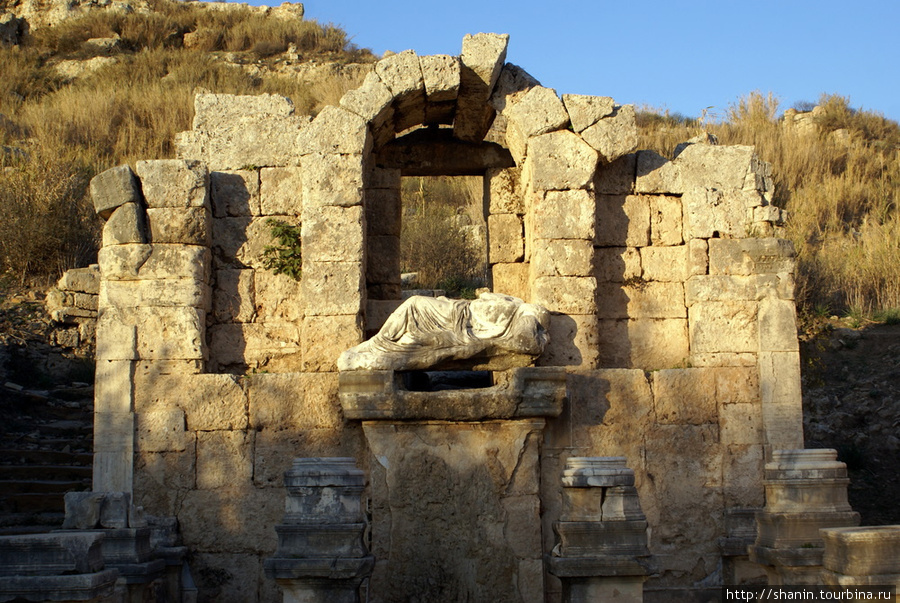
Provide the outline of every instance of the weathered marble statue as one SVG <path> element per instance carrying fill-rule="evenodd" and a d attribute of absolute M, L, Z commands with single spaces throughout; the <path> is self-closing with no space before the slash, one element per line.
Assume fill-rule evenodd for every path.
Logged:
<path fill-rule="evenodd" d="M 409 370 L 430 368 L 446 360 L 467 359 L 480 354 L 494 356 L 506 353 L 538 356 L 549 341 L 549 312 L 544 308 L 507 295 L 492 293 L 484 293 L 472 301 L 414 296 L 406 300 L 392 313 L 378 333 L 369 340 L 342 353 L 338 360 L 338 370 Z"/>

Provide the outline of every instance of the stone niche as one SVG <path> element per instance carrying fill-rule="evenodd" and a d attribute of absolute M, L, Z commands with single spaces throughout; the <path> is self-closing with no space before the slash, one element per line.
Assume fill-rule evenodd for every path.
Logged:
<path fill-rule="evenodd" d="M 633 108 L 604 97 L 558 94 L 506 61 L 507 35 L 466 35 L 459 56 L 399 53 L 376 62 L 362 85 L 313 118 L 295 114 L 289 100 L 274 96 L 196 95 L 193 128 L 176 136 L 179 159 L 140 162 L 99 175 L 91 185 L 97 209 L 106 222 L 99 260 L 94 490 L 130 492 L 149 514 L 177 517 L 203 600 L 280 601 L 279 589 L 263 573 L 263 559 L 273 556 L 284 497 L 282 476 L 296 457 L 353 457 L 369 476 L 374 515 L 392 519 L 374 523 L 377 559 L 369 600 L 390 601 L 399 590 L 430 582 L 450 551 L 432 545 L 404 549 L 411 524 L 397 523 L 397 509 L 414 509 L 434 518 L 451 511 L 464 514 L 485 540 L 468 542 L 460 531 L 453 554 L 490 543 L 506 569 L 471 579 L 506 584 L 522 601 L 559 600 L 561 584 L 542 567 L 541 554 L 551 551 L 561 506 L 559 477 L 569 456 L 625 457 L 651 531 L 649 547 L 659 569 L 644 584 L 648 599 L 717 586 L 724 541 L 745 538 L 725 520 L 764 505 L 763 468 L 770 450 L 803 448 L 793 296 L 794 250 L 777 235 L 782 212 L 771 204 L 771 176 L 751 147 L 688 143 L 673 160 L 638 150 Z M 453 417 L 438 412 L 396 419 L 395 428 L 342 407 L 337 357 L 372 334 L 399 303 L 400 178 L 405 175 L 482 176 L 492 289 L 549 309 L 551 342 L 535 366 L 562 372 L 568 394 L 557 415 L 517 414 Z M 304 267 L 299 281 L 266 269 L 262 253 L 272 243 L 271 218 L 300 227 Z M 369 399 L 372 405 L 424 404 L 410 391 L 392 401 Z M 402 479 L 411 470 L 430 479 L 427 489 Z M 509 391 L 476 395 L 514 405 Z M 740 547 L 729 545 L 727 559 L 741 562 Z M 377 579 L 385 563 L 398 582 Z M 454 508 L 441 507 L 452 489 Z"/>

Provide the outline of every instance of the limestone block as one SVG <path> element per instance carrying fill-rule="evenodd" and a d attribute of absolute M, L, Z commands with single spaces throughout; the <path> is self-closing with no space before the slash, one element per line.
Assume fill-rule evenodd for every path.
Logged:
<path fill-rule="evenodd" d="M 337 429 L 343 423 L 337 393 L 338 381 L 336 373 L 295 373 L 273 374 L 260 373 L 250 377 L 247 388 L 249 399 L 249 419 L 251 428 L 257 431 L 286 429 L 292 432 L 314 429 Z"/>
<path fill-rule="evenodd" d="M 166 360 L 154 359 L 156 360 L 142 360 L 136 364 L 134 381 L 136 390 L 152 386 L 151 384 L 162 376 L 176 374 L 180 375 L 199 374 L 203 373 L 204 365 L 202 361 L 186 359 Z"/>
<path fill-rule="evenodd" d="M 650 200 L 651 224 L 651 243 L 654 245 L 671 246 L 683 244 L 682 207 L 680 198 L 673 196 L 651 196 Z"/>
<path fill-rule="evenodd" d="M 756 353 L 759 348 L 757 312 L 757 304 L 753 302 L 737 301 L 725 301 L 721 302 L 696 302 L 689 308 L 689 322 L 692 354 L 717 353 L 723 352 L 738 353 Z"/>
<path fill-rule="evenodd" d="M 697 425 L 718 423 L 718 417 L 715 393 L 715 374 L 713 369 L 695 369 L 669 369 L 656 371 L 653 375 L 654 407 L 657 422 L 661 424 L 686 424 Z"/>
<path fill-rule="evenodd" d="M 760 391 L 766 442 L 773 450 L 782 449 L 799 449 L 803 447 L 802 403 L 799 354 L 795 352 L 760 352 L 759 357 L 759 369 Z"/>
<path fill-rule="evenodd" d="M 254 290 L 255 270 L 227 269 L 215 271 L 215 285 L 212 298 L 212 312 L 216 323 L 239 322 L 252 322 L 256 312 Z"/>
<path fill-rule="evenodd" d="M 193 435 L 185 432 L 185 420 L 184 413 L 180 408 L 136 413 L 135 417 L 136 429 L 136 452 L 166 452 L 171 451 L 178 452 L 185 451 L 193 442 Z"/>
<path fill-rule="evenodd" d="M 154 244 L 163 243 L 209 246 L 211 241 L 211 214 L 208 208 L 201 207 L 191 208 L 151 208 L 147 210 L 147 214 L 150 227 L 151 240 Z"/>
<path fill-rule="evenodd" d="M 135 245 L 120 245 L 103 248 L 98 252 L 98 261 L 103 280 L 145 280 L 190 279 L 202 282 L 208 282 L 210 277 L 210 250 L 206 247 L 171 244 Z"/>
<path fill-rule="evenodd" d="M 236 268 L 264 268 L 264 252 L 266 247 L 273 244 L 272 227 L 268 221 L 272 219 L 280 219 L 288 223 L 297 224 L 297 218 L 286 216 L 279 217 L 225 218 L 214 219 L 212 226 L 213 236 L 212 249 L 217 269 Z"/>
<path fill-rule="evenodd" d="M 488 181 L 489 191 L 489 210 L 491 214 L 502 214 L 507 213 L 521 215 L 525 213 L 523 197 L 520 193 L 521 168 L 516 167 L 504 169 L 488 168 L 485 177 Z"/>
<path fill-rule="evenodd" d="M 509 263 L 520 261 L 524 255 L 524 243 L 523 222 L 519 216 L 512 214 L 493 214 L 488 216 L 487 225 L 489 234 L 488 238 L 489 244 L 488 250 L 489 260 L 492 264 L 503 262 Z"/>
<path fill-rule="evenodd" d="M 132 389 L 132 383 L 135 367 L 133 362 L 117 360 L 98 360 L 96 364 L 95 377 L 94 408 L 95 412 L 102 413 L 108 412 L 117 413 L 124 413 L 131 412 L 133 408 Z"/>
<path fill-rule="evenodd" d="M 533 275 L 537 277 L 546 276 L 577 276 L 582 277 L 595 276 L 593 268 L 594 263 L 593 258 L 594 249 L 591 241 L 580 239 L 539 239 L 534 242 L 532 260 Z"/>
<path fill-rule="evenodd" d="M 688 253 L 688 247 L 682 245 L 674 247 L 657 247 L 653 246 L 640 248 L 641 263 L 643 279 L 649 281 L 672 282 L 685 282 L 689 276 Z"/>
<path fill-rule="evenodd" d="M 275 95 L 197 94 L 195 98 L 194 130 L 177 134 L 175 138 L 176 152 L 180 158 L 200 158 L 213 170 L 237 170 L 249 166 L 273 166 L 296 165 L 298 153 L 296 141 L 299 133 L 312 119 L 308 116 L 293 115 L 294 108 L 290 99 Z"/>
<path fill-rule="evenodd" d="M 569 124 L 569 116 L 562 102 L 557 95 L 555 90 L 541 86 L 534 86 L 515 98 L 512 102 L 508 102 L 503 113 L 507 119 L 507 127 L 515 127 L 526 138 L 562 129 Z"/>
<path fill-rule="evenodd" d="M 392 189 L 367 189 L 365 193 L 366 203 L 366 229 L 369 236 L 387 235 L 399 237 L 402 223 L 401 218 L 402 202 L 399 188 Z"/>
<path fill-rule="evenodd" d="M 135 323 L 138 327 L 138 341 L 137 350 L 140 358 L 153 359 L 204 359 L 207 354 L 205 336 L 205 310 L 188 307 L 147 307 L 135 310 L 134 317 Z"/>
<path fill-rule="evenodd" d="M 740 192 L 726 192 L 716 189 L 690 188 L 682 197 L 684 209 L 684 238 L 712 238 L 727 237 L 738 238 L 747 236 L 752 220 L 752 210 L 747 207 L 744 194 Z"/>
<path fill-rule="evenodd" d="M 577 135 L 570 131 L 565 130 L 546 133 L 529 139 L 526 162 L 530 164 L 530 172 L 531 184 L 535 190 L 560 190 L 588 188 L 592 183 L 599 159 L 597 152 Z"/>
<path fill-rule="evenodd" d="M 794 271 L 796 254 L 792 243 L 787 240 L 771 238 L 764 239 L 717 239 L 709 241 L 709 274 L 743 275 L 792 273 Z"/>
<path fill-rule="evenodd" d="M 135 488 L 133 493 L 135 504 L 173 518 L 180 509 L 181 503 L 187 492 L 194 489 L 195 481 L 196 437 L 191 433 L 191 444 L 185 452 L 141 452 L 135 455 Z"/>
<path fill-rule="evenodd" d="M 310 316 L 305 319 L 302 335 L 301 346 L 303 357 L 303 369 L 307 371 L 319 372 L 324 371 L 335 371 L 338 356 L 344 351 L 362 342 L 364 338 L 362 321 L 360 315 L 338 315 L 336 316 Z"/>
<path fill-rule="evenodd" d="M 365 225 L 363 221 L 364 213 L 361 205 L 349 207 L 326 206 L 312 207 L 305 207 L 302 216 L 301 234 L 303 243 L 303 261 L 320 262 L 362 262 L 364 254 Z"/>
<path fill-rule="evenodd" d="M 177 208 L 200 207 L 210 208 L 209 189 L 209 173 L 206 165 L 196 160 L 170 159 L 172 160 L 143 160 L 137 162 L 136 168 L 144 198 L 149 208 Z"/>
<path fill-rule="evenodd" d="M 599 195 L 628 195 L 633 193 L 635 189 L 635 179 L 637 155 L 632 153 L 623 156 L 610 163 L 598 165 L 594 181 L 594 190 Z"/>
<path fill-rule="evenodd" d="M 690 365 L 697 367 L 755 367 L 758 361 L 756 353 L 742 353 L 720 352 L 718 353 L 692 353 L 690 357 Z"/>
<path fill-rule="evenodd" d="M 210 490 L 240 487 L 250 483 L 252 476 L 252 447 L 254 432 L 236 431 L 205 431 L 197 433 L 197 459 L 196 463 L 197 479 L 197 488 L 201 490 Z"/>
<path fill-rule="evenodd" d="M 617 367 L 638 368 L 645 370 L 655 370 L 686 365 L 690 356 L 687 321 L 683 319 L 640 319 L 636 320 L 618 319 L 603 319 L 598 321 L 600 345 L 599 366 L 613 368 Z"/>
<path fill-rule="evenodd" d="M 260 169 L 260 211 L 262 215 L 299 215 L 302 210 L 302 169 L 298 167 L 274 167 Z"/>
<path fill-rule="evenodd" d="M 419 56 L 420 65 L 424 82 L 427 101 L 432 103 L 456 100 L 459 91 L 461 63 L 458 57 L 446 55 Z"/>
<path fill-rule="evenodd" d="M 134 435 L 134 412 L 94 412 L 94 431 L 96 440 L 94 444 L 94 453 L 105 452 L 114 453 L 122 451 L 131 451 L 133 447 Z"/>
<path fill-rule="evenodd" d="M 595 236 L 595 203 L 593 195 L 587 190 L 568 190 L 566 191 L 548 191 L 542 196 L 536 198 L 532 209 L 533 215 L 533 238 L 538 239 L 579 239 L 592 240 Z"/>
<path fill-rule="evenodd" d="M 638 141 L 637 130 L 635 122 L 635 114 L 633 105 L 627 105 L 616 107 L 612 115 L 603 118 L 581 132 L 582 138 L 599 153 L 600 159 L 603 163 L 609 163 L 636 150 Z"/>
<path fill-rule="evenodd" d="M 749 171 L 758 164 L 753 146 L 690 144 L 674 160 L 680 167 L 686 190 L 703 187 L 723 191 L 735 191 L 743 189 Z"/>
<path fill-rule="evenodd" d="M 391 106 L 394 96 L 389 88 L 375 72 L 369 72 L 360 87 L 345 93 L 339 102 L 341 107 L 359 116 L 376 127 L 380 126 L 393 116 Z"/>
<path fill-rule="evenodd" d="M 635 184 L 634 189 L 636 193 L 665 194 L 681 194 L 685 192 L 681 173 L 682 165 L 669 160 L 655 152 L 646 150 L 637 152 Z"/>
<path fill-rule="evenodd" d="M 337 315 L 355 315 L 362 310 L 364 286 L 364 270 L 362 264 L 357 262 L 305 262 L 303 277 L 301 283 L 306 316 Z"/>
<path fill-rule="evenodd" d="M 320 206 L 341 206 L 346 207 L 362 204 L 364 164 L 362 154 L 334 154 L 314 153 L 303 156 L 303 173 L 302 190 L 304 210 Z"/>
<path fill-rule="evenodd" d="M 720 405 L 737 404 L 758 404 L 759 398 L 759 373 L 755 361 L 752 365 L 715 368 L 716 382 L 716 397 Z"/>
<path fill-rule="evenodd" d="M 759 333 L 759 348 L 761 352 L 797 352 L 799 348 L 797 336 L 796 313 L 793 301 L 774 299 L 765 299 L 760 302 L 758 311 Z"/>
<path fill-rule="evenodd" d="M 530 89 L 541 83 L 521 68 L 511 63 L 506 63 L 502 67 L 490 99 L 491 104 L 500 115 L 498 119 L 502 116 L 508 105 L 512 104 Z"/>
<path fill-rule="evenodd" d="M 726 445 L 755 445 L 760 446 L 764 443 L 762 413 L 762 407 L 760 403 L 750 403 L 720 404 L 718 408 L 719 432 L 721 442 Z M 708 370 L 717 371 L 720 369 L 704 369 Z"/>
<path fill-rule="evenodd" d="M 551 277 L 547 276 L 534 279 L 532 302 L 543 306 L 550 311 L 568 314 L 579 314 L 584 315 L 593 314 L 598 310 L 595 298 L 598 283 L 594 277 Z"/>
<path fill-rule="evenodd" d="M 122 322 L 120 313 L 110 309 L 106 309 L 98 313 L 96 332 L 96 345 L 95 356 L 98 361 L 103 360 L 135 360 L 139 358 L 137 348 L 137 328 L 132 319 L 127 322 Z"/>
<path fill-rule="evenodd" d="M 550 340 L 538 361 L 538 366 L 574 366 L 584 368 L 596 368 L 601 341 L 598 336 L 598 322 L 595 315 L 567 315 L 553 314 L 550 321 Z"/>
<path fill-rule="evenodd" d="M 331 154 L 366 154 L 371 150 L 372 138 L 365 119 L 358 115 L 340 107 L 326 105 L 311 123 L 302 129 L 297 136 L 296 144 L 302 157 L 312 153 Z M 304 163 L 304 171 L 306 175 L 311 173 Z"/>
<path fill-rule="evenodd" d="M 765 505 L 765 493 L 762 483 L 763 470 L 765 462 L 764 447 L 760 444 L 725 444 L 724 438 L 725 452 L 723 456 L 722 473 L 724 504 L 729 508 L 746 506 L 753 508 L 760 508 Z"/>
<path fill-rule="evenodd" d="M 291 468 L 293 459 L 291 454 L 285 454 L 285 451 L 295 451 L 304 450 L 303 438 L 296 430 L 258 429 L 255 438 L 253 454 L 253 481 L 255 486 L 259 488 L 282 488 L 285 471 Z"/>
<path fill-rule="evenodd" d="M 687 313 L 684 303 L 684 288 L 680 282 L 661 282 L 640 281 L 624 284 L 623 286 L 609 285 L 599 288 L 597 294 L 598 317 L 611 319 L 642 318 L 658 319 L 677 318 L 687 318 Z"/>
<path fill-rule="evenodd" d="M 600 120 L 614 114 L 614 100 L 610 97 L 564 94 L 562 100 L 570 117 L 573 129 L 576 133 L 580 133 Z"/>
<path fill-rule="evenodd" d="M 100 275 L 98 265 L 94 264 L 89 267 L 70 269 L 63 273 L 56 286 L 61 290 L 82 292 L 96 295 L 99 291 Z"/>
<path fill-rule="evenodd" d="M 376 283 L 387 284 L 400 284 L 400 236 L 372 236 L 367 237 L 366 282 L 370 284 Z"/>
<path fill-rule="evenodd" d="M 229 216 L 236 217 L 256 216 L 260 215 L 261 171 L 253 170 L 233 170 L 231 171 L 212 171 L 209 176 L 210 184 L 210 195 L 213 214 L 217 218 Z"/>
<path fill-rule="evenodd" d="M 462 42 L 460 81 L 454 130 L 454 136 L 459 139 L 479 143 L 487 131 L 494 113 L 492 107 L 487 103 L 505 61 L 509 38 L 508 34 L 479 33 L 466 35 Z"/>
<path fill-rule="evenodd" d="M 117 208 L 127 203 L 140 204 L 142 197 L 134 174 L 129 165 L 122 165 L 107 170 L 93 177 L 90 182 L 90 191 L 95 211 L 104 220 L 108 219 Z"/>
<path fill-rule="evenodd" d="M 130 244 L 143 244 L 149 242 L 147 220 L 146 214 L 139 203 L 127 203 L 119 206 L 107 216 L 107 221 L 103 227 L 102 242 L 103 246 Z"/>
<path fill-rule="evenodd" d="M 709 269 L 708 248 L 708 242 L 703 239 L 692 239 L 687 242 L 688 250 L 689 271 L 692 276 L 699 275 L 706 275 Z"/>
<path fill-rule="evenodd" d="M 594 244 L 603 247 L 640 247 L 647 246 L 650 241 L 650 203 L 648 197 L 639 195 L 598 195 L 596 202 L 596 222 Z"/>
<path fill-rule="evenodd" d="M 367 336 L 373 335 L 381 328 L 389 316 L 398 308 L 402 300 L 375 300 L 371 298 L 367 300 L 366 309 L 366 319 L 365 330 Z"/>
<path fill-rule="evenodd" d="M 413 50 L 407 50 L 386 57 L 377 62 L 375 66 L 375 72 L 390 91 L 396 101 L 402 102 L 405 97 L 424 93 L 424 80 L 419 58 Z"/>
<path fill-rule="evenodd" d="M 274 322 L 270 321 L 265 323 L 212 325 L 209 330 L 209 354 L 210 364 L 223 368 L 232 368 L 240 370 L 265 368 L 272 371 L 282 372 L 299 369 L 300 342 L 300 329 L 295 323 Z"/>
<path fill-rule="evenodd" d="M 718 274 L 693 276 L 686 282 L 686 304 L 690 306 L 700 301 L 737 301 L 762 300 L 768 298 L 776 298 L 776 292 L 784 289 L 784 285 L 778 275 L 771 275 L 733 276 Z"/>
<path fill-rule="evenodd" d="M 99 303 L 105 307 L 128 308 L 137 308 L 143 306 L 170 307 L 191 307 L 205 310 L 210 308 L 211 292 L 209 285 L 205 282 L 188 279 L 169 279 L 165 280 L 103 281 L 100 288 Z"/>
<path fill-rule="evenodd" d="M 827 570 L 848 576 L 875 576 L 900 575 L 900 526 L 867 526 L 863 527 L 828 528 L 821 531 L 825 547 L 823 566 Z"/>
<path fill-rule="evenodd" d="M 594 249 L 595 275 L 599 283 L 613 282 L 620 283 L 641 277 L 642 273 L 641 258 L 641 253 L 638 248 L 630 247 L 599 247 Z"/>
<path fill-rule="evenodd" d="M 140 415 L 166 412 L 177 408 L 181 413 L 182 427 L 192 431 L 235 430 L 244 430 L 248 428 L 247 409 L 247 397 L 238 376 L 227 374 L 204 374 L 200 375 L 177 374 L 160 376 L 149 387 L 147 391 L 139 392 L 138 399 L 135 403 Z"/>
<path fill-rule="evenodd" d="M 293 322 L 297 323 L 303 319 L 303 307 L 300 283 L 289 276 L 258 269 L 253 275 L 254 305 L 257 322 Z"/>
<path fill-rule="evenodd" d="M 491 266 L 493 286 L 492 290 L 498 293 L 502 293 L 523 299 L 531 299 L 530 274 L 530 263 L 498 263 Z"/>
<path fill-rule="evenodd" d="M 133 491 L 133 443 L 129 448 L 116 451 L 94 451 L 92 467 L 93 471 L 92 486 L 100 491 Z"/>
<path fill-rule="evenodd" d="M 399 190 L 401 183 L 401 170 L 392 168 L 383 168 L 371 163 L 365 173 L 365 186 L 370 189 L 394 189 Z"/>

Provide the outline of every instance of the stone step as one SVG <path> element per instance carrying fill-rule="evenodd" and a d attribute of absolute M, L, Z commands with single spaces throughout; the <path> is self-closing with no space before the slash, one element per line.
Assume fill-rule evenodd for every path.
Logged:
<path fill-rule="evenodd" d="M 92 451 L 93 443 L 91 434 L 81 434 L 75 437 L 41 437 L 41 433 L 35 431 L 25 434 L 12 435 L 7 434 L 4 438 L 7 444 L 29 449 L 51 451 L 66 452 L 66 446 L 71 453 L 89 453 Z"/>
<path fill-rule="evenodd" d="M 0 449 L 0 465 L 68 465 L 91 466 L 93 455 L 89 452 L 69 452 L 58 450 L 22 449 Z"/>
<path fill-rule="evenodd" d="M 0 470 L 0 480 L 22 481 L 27 480 L 58 480 L 79 481 L 92 476 L 92 466 L 52 465 L 1 465 Z"/>
<path fill-rule="evenodd" d="M 67 492 L 74 491 L 83 490 L 91 487 L 90 479 L 82 479 L 80 480 L 0 480 L 0 492 L 4 493 L 0 497 L 0 498 L 14 494 L 54 494 L 63 495 Z"/>
<path fill-rule="evenodd" d="M 0 535 L 28 534 L 49 532 L 56 529 L 60 529 L 64 520 L 64 512 L 58 512 L 26 513 L 6 513 L 0 516 Z"/>
<path fill-rule="evenodd" d="M 0 499 L 0 513 L 30 513 L 65 512 L 64 496 L 58 493 L 54 494 L 42 493 L 21 493 L 19 494 L 12 494 Z"/>

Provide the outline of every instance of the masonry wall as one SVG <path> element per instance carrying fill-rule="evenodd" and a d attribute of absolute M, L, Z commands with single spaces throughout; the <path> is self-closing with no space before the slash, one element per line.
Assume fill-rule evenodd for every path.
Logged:
<path fill-rule="evenodd" d="M 400 168 L 385 164 L 381 151 L 413 125 L 453 128 L 453 139 L 505 152 L 511 167 L 487 162 L 479 168 L 485 179 L 489 255 L 493 290 L 544 305 L 552 312 L 551 343 L 538 364 L 569 367 L 569 398 L 563 416 L 550 422 L 542 449 L 543 550 L 551 551 L 559 508 L 559 477 L 567 456 L 624 456 L 636 475 L 640 499 L 651 525 L 650 547 L 661 567 L 647 588 L 692 588 L 715 583 L 730 515 L 763 505 L 762 467 L 770 449 L 802 447 L 798 360 L 793 299 L 793 251 L 773 235 L 782 215 L 768 202 L 771 180 L 752 148 L 693 143 L 670 162 L 651 152 L 637 151 L 633 110 L 604 97 L 559 96 L 505 60 L 506 37 L 482 34 L 465 38 L 461 56 L 419 57 L 410 51 L 381 60 L 361 87 L 313 119 L 294 115 L 288 100 L 270 96 L 197 95 L 193 129 L 178 136 L 179 160 L 141 162 L 100 176 L 93 194 L 105 225 L 98 315 L 95 490 L 130 490 L 150 514 L 177 517 L 204 595 L 226 601 L 278 601 L 277 587 L 262 576 L 261 560 L 272 554 L 284 500 L 281 477 L 295 456 L 354 456 L 364 467 L 369 458 L 359 424 L 345 421 L 338 402 L 336 356 L 374 332 L 399 301 Z M 271 239 L 270 218 L 301 225 L 304 261 L 300 282 L 265 269 L 262 256 Z M 559 596 L 559 583 L 545 575 L 548 599 Z"/>

